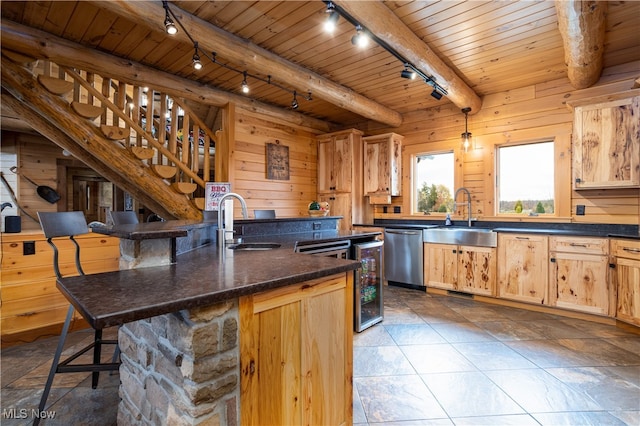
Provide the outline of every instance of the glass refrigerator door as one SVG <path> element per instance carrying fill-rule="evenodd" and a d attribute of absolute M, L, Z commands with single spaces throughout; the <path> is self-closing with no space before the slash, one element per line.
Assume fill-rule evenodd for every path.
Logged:
<path fill-rule="evenodd" d="M 354 302 L 355 330 L 359 332 L 383 320 L 383 296 L 382 292 L 383 274 L 382 268 L 383 252 L 383 241 L 375 241 L 369 243 L 355 244 L 355 251 L 356 259 L 361 261 L 361 267 L 357 270 L 354 286 L 355 293 Z"/>

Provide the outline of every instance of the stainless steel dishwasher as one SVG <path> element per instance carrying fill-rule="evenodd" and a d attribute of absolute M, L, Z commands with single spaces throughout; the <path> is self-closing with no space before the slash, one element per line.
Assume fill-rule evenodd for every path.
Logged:
<path fill-rule="evenodd" d="M 423 229 L 389 228 L 384 230 L 384 242 L 385 246 L 384 255 L 384 264 L 385 278 L 389 284 L 425 290 L 424 282 L 423 261 Z"/>

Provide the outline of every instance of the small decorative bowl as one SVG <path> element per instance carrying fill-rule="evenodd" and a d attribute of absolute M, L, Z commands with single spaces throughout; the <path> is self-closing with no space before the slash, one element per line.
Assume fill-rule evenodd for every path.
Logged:
<path fill-rule="evenodd" d="M 326 216 L 329 214 L 329 210 L 308 210 L 309 216 L 316 217 L 321 217 Z"/>

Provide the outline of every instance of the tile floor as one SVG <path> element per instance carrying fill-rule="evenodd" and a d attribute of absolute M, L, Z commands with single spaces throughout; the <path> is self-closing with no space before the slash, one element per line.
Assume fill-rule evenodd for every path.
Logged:
<path fill-rule="evenodd" d="M 640 336 L 611 326 L 528 311 L 485 304 L 462 298 L 428 295 L 422 292 L 395 287 L 385 287 L 385 317 L 384 322 L 354 336 L 354 424 L 359 425 L 604 425 L 640 425 Z M 53 338 L 1 350 L 1 425 L 28 425 L 32 418 L 15 418 L 36 407 L 57 339 Z M 55 412 L 55 418 L 40 423 L 48 425 L 111 425 L 116 424 L 118 375 L 101 374 L 99 388 L 92 391 L 87 373 L 57 375 L 47 409 Z M 92 338 L 89 332 L 75 332 L 71 337 L 75 343 Z"/>

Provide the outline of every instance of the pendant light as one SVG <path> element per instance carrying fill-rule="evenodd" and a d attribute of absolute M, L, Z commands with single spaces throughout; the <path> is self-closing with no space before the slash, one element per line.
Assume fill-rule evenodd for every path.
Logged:
<path fill-rule="evenodd" d="M 163 1 L 163 6 L 165 10 L 165 19 L 164 23 L 166 32 L 170 35 L 175 35 L 178 31 L 177 27 L 175 25 L 174 21 L 171 19 L 169 9 L 168 3 L 167 0 Z"/>
<path fill-rule="evenodd" d="M 471 108 L 470 107 L 466 107 L 461 110 L 464 113 L 465 117 L 465 132 L 461 134 L 462 147 L 465 153 L 466 152 L 468 151 L 470 146 L 471 146 L 471 141 L 472 135 L 468 130 L 468 114 L 471 110 Z"/>

